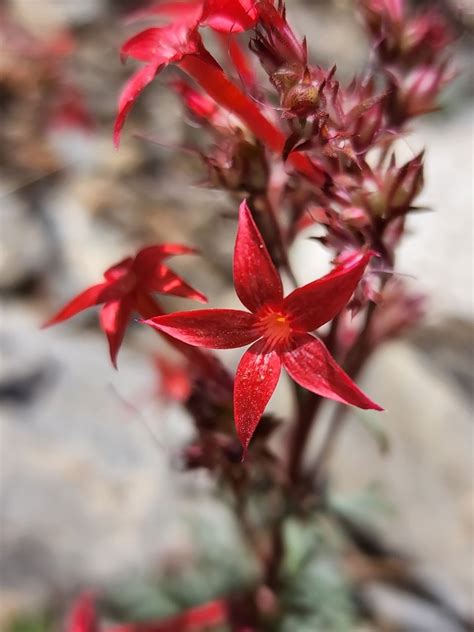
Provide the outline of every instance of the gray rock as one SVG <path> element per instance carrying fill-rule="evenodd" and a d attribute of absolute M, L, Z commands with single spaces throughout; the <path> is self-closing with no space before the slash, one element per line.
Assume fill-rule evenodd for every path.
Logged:
<path fill-rule="evenodd" d="M 22 316 L 19 310 L 4 310 L 2 317 L 3 332 L 22 359 L 11 365 L 13 375 L 21 373 L 21 365 L 47 367 L 48 378 L 32 400 L 21 403 L 9 400 L 0 402 L 1 452 L 1 510 L 0 585 L 5 594 L 24 596 L 18 602 L 38 603 L 56 594 L 66 594 L 81 587 L 103 585 L 128 573 L 138 573 L 158 562 L 164 550 L 176 540 L 177 503 L 174 484 L 168 466 L 169 456 L 182 438 L 190 434 L 183 412 L 159 406 L 151 397 L 155 377 L 147 357 L 124 347 L 120 359 L 121 370 L 117 373 L 110 367 L 104 340 L 90 334 L 71 335 L 71 328 L 40 331 L 34 318 Z M 2 358 L 8 364 L 8 352 Z"/>
<path fill-rule="evenodd" d="M 34 30 L 37 30 L 40 34 L 42 28 L 51 28 L 63 26 L 73 26 L 87 24 L 100 17 L 104 13 L 106 6 L 105 0 L 82 0 L 80 3 L 75 0 L 44 0 L 40 3 L 32 2 L 29 0 L 14 0 L 10 3 L 13 16 L 20 20 Z"/>
<path fill-rule="evenodd" d="M 474 437 L 471 407 L 449 375 L 436 373 L 424 359 L 406 344 L 401 342 L 388 345 L 378 353 L 368 368 L 364 382 L 365 390 L 387 409 L 385 413 L 357 412 L 344 429 L 331 465 L 331 472 L 336 489 L 349 495 L 377 481 L 380 493 L 392 510 L 380 513 L 376 522 L 385 542 L 413 560 L 414 568 L 425 577 L 461 612 L 469 613 L 474 580 L 471 564 L 474 524 L 472 478 L 472 449 Z M 372 418 L 386 432 L 390 448 L 388 454 L 381 455 L 364 426 L 356 417 Z"/>
<path fill-rule="evenodd" d="M 45 269 L 50 260 L 50 249 L 51 243 L 45 226 L 38 214 L 36 214 L 14 193 L 0 190 L 0 291 L 10 291 L 33 279 L 37 278 Z"/>

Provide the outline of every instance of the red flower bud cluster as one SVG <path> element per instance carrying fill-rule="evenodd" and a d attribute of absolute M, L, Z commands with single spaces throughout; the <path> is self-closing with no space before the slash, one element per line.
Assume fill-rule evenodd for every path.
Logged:
<path fill-rule="evenodd" d="M 405 0 L 360 0 L 363 18 L 371 39 L 374 51 L 380 62 L 380 66 L 387 78 L 390 94 L 388 111 L 392 125 L 400 126 L 412 118 L 437 109 L 437 98 L 442 88 L 454 77 L 454 73 L 448 62 L 446 51 L 453 40 L 453 35 L 440 14 L 433 10 L 411 14 Z"/>

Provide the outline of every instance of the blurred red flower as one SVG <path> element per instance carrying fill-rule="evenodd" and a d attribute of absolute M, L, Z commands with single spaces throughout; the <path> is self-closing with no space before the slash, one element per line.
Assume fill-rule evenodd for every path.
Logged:
<path fill-rule="evenodd" d="M 194 249 L 178 244 L 164 244 L 146 247 L 140 250 L 134 258 L 128 257 L 108 269 L 104 274 L 105 281 L 88 288 L 74 298 L 44 324 L 45 328 L 68 319 L 80 312 L 95 305 L 103 304 L 100 314 L 100 324 L 108 340 L 112 363 L 116 368 L 117 356 L 127 327 L 134 312 L 141 314 L 149 313 L 149 297 L 155 293 L 169 294 L 196 300 L 207 303 L 206 297 L 186 283 L 182 278 L 166 266 L 162 261 L 167 257 L 180 254 L 196 254 Z"/>

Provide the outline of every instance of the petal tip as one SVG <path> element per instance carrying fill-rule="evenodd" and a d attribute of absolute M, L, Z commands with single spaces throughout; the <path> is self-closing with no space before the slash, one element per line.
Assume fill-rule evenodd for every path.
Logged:
<path fill-rule="evenodd" d="M 206 304 L 209 302 L 207 297 L 203 294 L 196 292 L 196 295 L 194 296 L 194 300 Z"/>
<path fill-rule="evenodd" d="M 244 198 L 239 207 L 239 220 L 242 219 L 247 219 L 251 218 L 251 215 L 249 207 L 246 198 Z"/>
<path fill-rule="evenodd" d="M 117 123 L 114 128 L 113 137 L 113 141 L 114 149 L 118 151 L 120 147 L 121 127 L 119 127 Z"/>

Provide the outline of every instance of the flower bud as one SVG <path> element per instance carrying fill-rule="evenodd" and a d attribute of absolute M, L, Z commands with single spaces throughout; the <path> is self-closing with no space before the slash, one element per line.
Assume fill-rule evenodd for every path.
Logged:
<path fill-rule="evenodd" d="M 320 91 L 318 87 L 312 83 L 307 83 L 303 81 L 290 88 L 286 94 L 282 103 L 283 107 L 288 108 L 288 114 L 300 117 L 307 117 L 312 114 L 314 114 L 320 102 Z"/>

